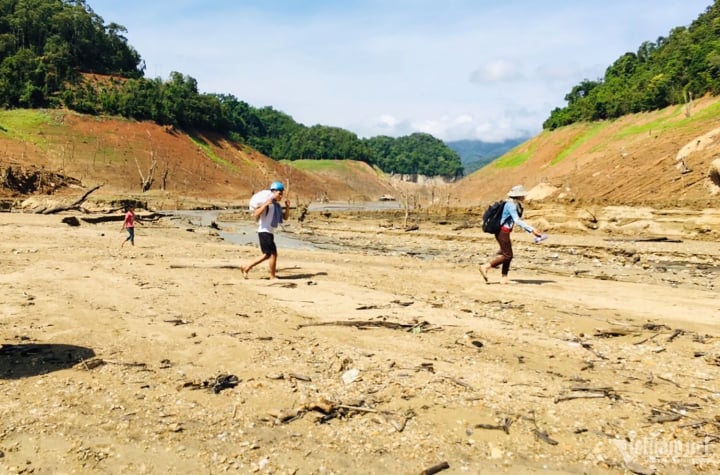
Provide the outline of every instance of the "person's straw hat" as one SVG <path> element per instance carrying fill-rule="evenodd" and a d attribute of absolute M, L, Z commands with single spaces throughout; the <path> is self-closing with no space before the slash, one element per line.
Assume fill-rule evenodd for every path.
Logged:
<path fill-rule="evenodd" d="M 527 195 L 527 192 L 523 186 L 524 185 L 517 185 L 512 187 L 510 191 L 508 193 L 508 197 L 513 198 L 523 197 Z"/>

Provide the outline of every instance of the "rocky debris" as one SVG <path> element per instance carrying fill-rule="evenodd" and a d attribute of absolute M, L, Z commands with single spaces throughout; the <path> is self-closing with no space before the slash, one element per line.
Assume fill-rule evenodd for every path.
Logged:
<path fill-rule="evenodd" d="M 0 187 L 11 192 L 25 195 L 36 194 L 41 194 L 50 195 L 63 188 L 81 186 L 80 180 L 61 174 L 47 171 L 46 169 L 32 166 L 28 167 L 16 166 L 7 166 L 2 172 L 2 181 L 0 181 Z"/>

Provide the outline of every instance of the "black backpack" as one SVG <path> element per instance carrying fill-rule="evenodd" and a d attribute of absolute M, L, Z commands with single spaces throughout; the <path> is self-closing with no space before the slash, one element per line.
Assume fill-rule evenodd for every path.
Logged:
<path fill-rule="evenodd" d="M 505 203 L 504 199 L 489 205 L 482 217 L 482 228 L 485 233 L 496 234 L 499 232 L 502 225 L 501 221 Z"/>

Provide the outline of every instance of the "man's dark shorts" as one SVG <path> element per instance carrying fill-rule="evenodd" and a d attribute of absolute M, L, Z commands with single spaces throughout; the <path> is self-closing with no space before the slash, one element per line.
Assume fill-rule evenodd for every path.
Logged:
<path fill-rule="evenodd" d="M 272 233 L 264 232 L 258 232 L 260 247 L 263 254 L 268 255 L 277 255 L 277 249 L 276 245 L 274 241 L 274 236 Z"/>

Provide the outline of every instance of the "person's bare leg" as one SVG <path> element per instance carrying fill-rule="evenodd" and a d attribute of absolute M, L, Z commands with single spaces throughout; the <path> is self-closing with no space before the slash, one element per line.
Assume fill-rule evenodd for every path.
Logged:
<path fill-rule="evenodd" d="M 269 267 L 270 279 L 273 280 L 277 279 L 276 272 L 277 254 L 271 254 L 269 258 Z"/>
<path fill-rule="evenodd" d="M 480 266 L 480 271 L 486 283 L 489 283 L 488 273 L 490 269 L 496 268 L 502 265 L 505 260 L 506 259 L 504 255 L 500 253 L 492 260 L 488 263 L 484 264 Z"/>
<path fill-rule="evenodd" d="M 502 275 L 501 278 L 501 284 L 507 284 L 511 283 L 509 279 L 508 275 Z"/>
<path fill-rule="evenodd" d="M 480 272 L 486 283 L 489 283 L 488 274 L 489 271 L 491 267 L 490 263 L 487 263 L 480 266 Z"/>
<path fill-rule="evenodd" d="M 272 256 L 265 254 L 263 254 L 263 255 L 248 265 L 240 268 L 242 272 L 244 277 L 247 278 L 249 271 L 256 266 L 261 263 L 270 258 Z"/>

